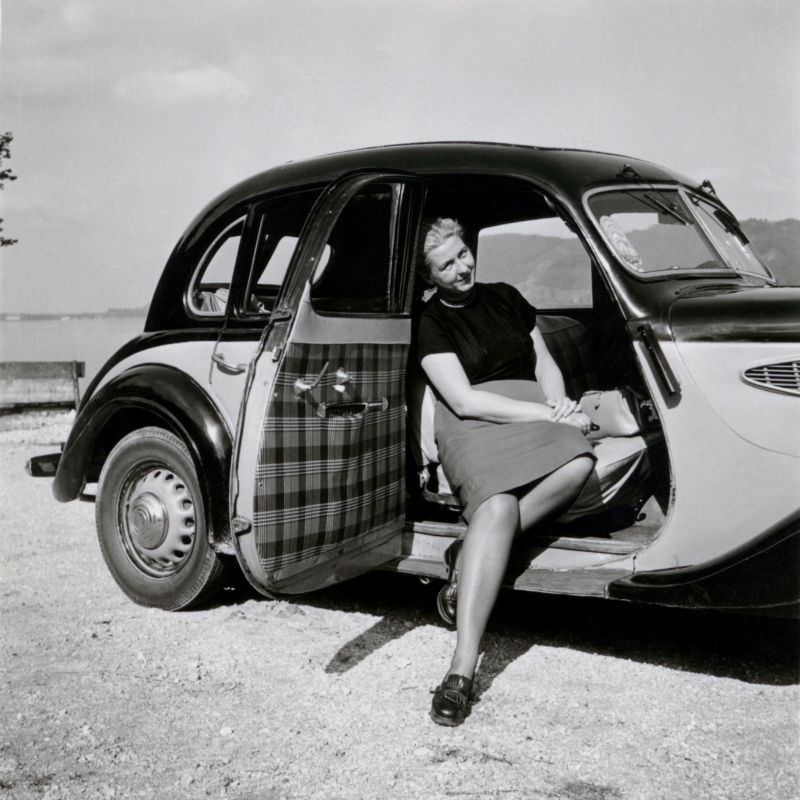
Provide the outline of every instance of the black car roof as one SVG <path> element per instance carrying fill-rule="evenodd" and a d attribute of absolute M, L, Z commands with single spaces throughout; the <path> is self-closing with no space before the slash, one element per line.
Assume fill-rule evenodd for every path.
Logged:
<path fill-rule="evenodd" d="M 487 142 L 429 142 L 389 145 L 339 152 L 286 163 L 266 170 L 236 184 L 213 200 L 198 216 L 196 221 L 212 211 L 217 213 L 268 191 L 288 190 L 303 185 L 328 183 L 346 174 L 367 170 L 431 175 L 445 173 L 506 174 L 534 177 L 562 194 L 577 199 L 585 188 L 593 184 L 623 180 L 630 182 L 632 173 L 625 175 L 621 172 L 626 165 L 635 171 L 636 179 L 651 182 L 677 182 L 691 184 L 690 180 L 657 164 L 623 155 L 585 150 Z"/>

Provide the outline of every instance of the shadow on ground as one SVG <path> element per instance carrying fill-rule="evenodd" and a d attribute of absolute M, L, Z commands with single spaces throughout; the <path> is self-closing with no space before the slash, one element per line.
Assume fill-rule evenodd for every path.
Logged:
<path fill-rule="evenodd" d="M 485 637 L 478 692 L 483 693 L 509 664 L 537 645 L 565 648 L 764 685 L 790 685 L 800 682 L 800 621 L 702 611 L 693 611 L 623 603 L 617 601 L 504 591 L 500 596 Z M 325 671 L 344 673 L 389 642 L 422 625 L 443 625 L 435 612 L 435 596 L 440 584 L 433 582 L 427 585 L 408 575 L 375 572 L 331 588 L 306 595 L 283 598 L 301 605 L 378 615 L 376 623 L 340 648 L 331 658 Z M 236 604 L 255 597 L 253 591 L 238 583 L 225 593 L 222 604 Z"/>

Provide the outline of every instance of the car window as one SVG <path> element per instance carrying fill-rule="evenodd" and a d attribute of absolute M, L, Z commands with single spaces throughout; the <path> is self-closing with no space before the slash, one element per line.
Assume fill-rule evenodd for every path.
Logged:
<path fill-rule="evenodd" d="M 605 237 L 627 267 L 637 272 L 654 272 L 684 268 L 723 268 L 718 262 L 716 254 L 695 226 L 693 217 L 677 191 L 651 191 L 607 192 L 593 195 L 588 203 Z"/>
<path fill-rule="evenodd" d="M 310 212 L 320 193 L 320 189 L 310 189 L 268 199 L 259 203 L 258 239 L 257 250 L 246 291 L 247 302 L 244 314 L 263 314 L 269 312 L 288 273 L 291 262 L 300 241 L 300 233 Z"/>
<path fill-rule="evenodd" d="M 694 274 L 735 271 L 768 276 L 730 214 L 693 195 L 688 202 L 685 193 L 679 190 L 654 187 L 649 189 L 636 189 L 594 192 L 587 197 L 586 205 L 603 236 L 625 267 L 639 274 L 675 273 Z"/>
<path fill-rule="evenodd" d="M 223 316 L 225 312 L 235 264 L 244 229 L 244 215 L 228 226 L 214 239 L 201 258 L 190 285 L 189 302 L 191 311 L 200 316 Z"/>
<path fill-rule="evenodd" d="M 745 236 L 738 224 L 727 212 L 707 201 L 695 195 L 690 195 L 690 200 L 716 245 L 722 250 L 727 262 L 739 272 L 771 279 L 772 275 L 762 263 L 752 246 Z"/>
<path fill-rule="evenodd" d="M 299 241 L 297 236 L 281 236 L 278 240 L 274 250 L 255 285 L 259 288 L 280 286 L 286 276 L 290 262 Z M 330 247 L 326 245 L 319 263 L 315 271 L 315 277 L 319 275 L 325 267 L 330 256 Z"/>
<path fill-rule="evenodd" d="M 586 250 L 576 234 L 558 217 L 548 217 L 483 228 L 478 236 L 477 263 L 479 280 L 483 282 L 504 282 L 516 286 L 529 302 L 539 309 L 555 308 L 562 309 L 592 307 L 591 263 Z"/>
<path fill-rule="evenodd" d="M 314 308 L 321 312 L 378 314 L 398 311 L 392 292 L 393 267 L 397 259 L 395 220 L 401 193 L 400 185 L 385 183 L 375 183 L 363 188 L 352 197 L 338 217 L 330 232 L 322 262 L 328 261 L 323 268 L 318 268 L 312 287 L 311 295 Z"/>

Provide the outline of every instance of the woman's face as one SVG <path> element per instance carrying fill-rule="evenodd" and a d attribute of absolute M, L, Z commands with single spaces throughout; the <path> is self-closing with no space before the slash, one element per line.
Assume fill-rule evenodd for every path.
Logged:
<path fill-rule="evenodd" d="M 472 252 L 459 235 L 454 235 L 449 237 L 441 244 L 429 251 L 426 256 L 431 284 L 436 286 L 441 297 L 446 301 L 462 302 L 471 291 L 474 285 L 474 278 L 475 262 Z"/>

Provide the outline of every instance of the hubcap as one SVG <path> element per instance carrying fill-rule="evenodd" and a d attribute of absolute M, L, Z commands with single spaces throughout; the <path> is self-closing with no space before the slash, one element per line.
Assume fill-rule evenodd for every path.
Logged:
<path fill-rule="evenodd" d="M 167 511 L 156 495 L 148 492 L 136 497 L 132 503 L 128 515 L 128 522 L 132 540 L 147 550 L 152 550 L 162 543 L 168 529 Z"/>
<path fill-rule="evenodd" d="M 191 554 L 196 538 L 196 513 L 194 500 L 187 484 L 177 473 L 162 466 L 145 466 L 132 474 L 123 488 L 120 525 L 124 545 L 130 558 L 140 570 L 153 577 L 167 577 L 179 571 Z"/>

